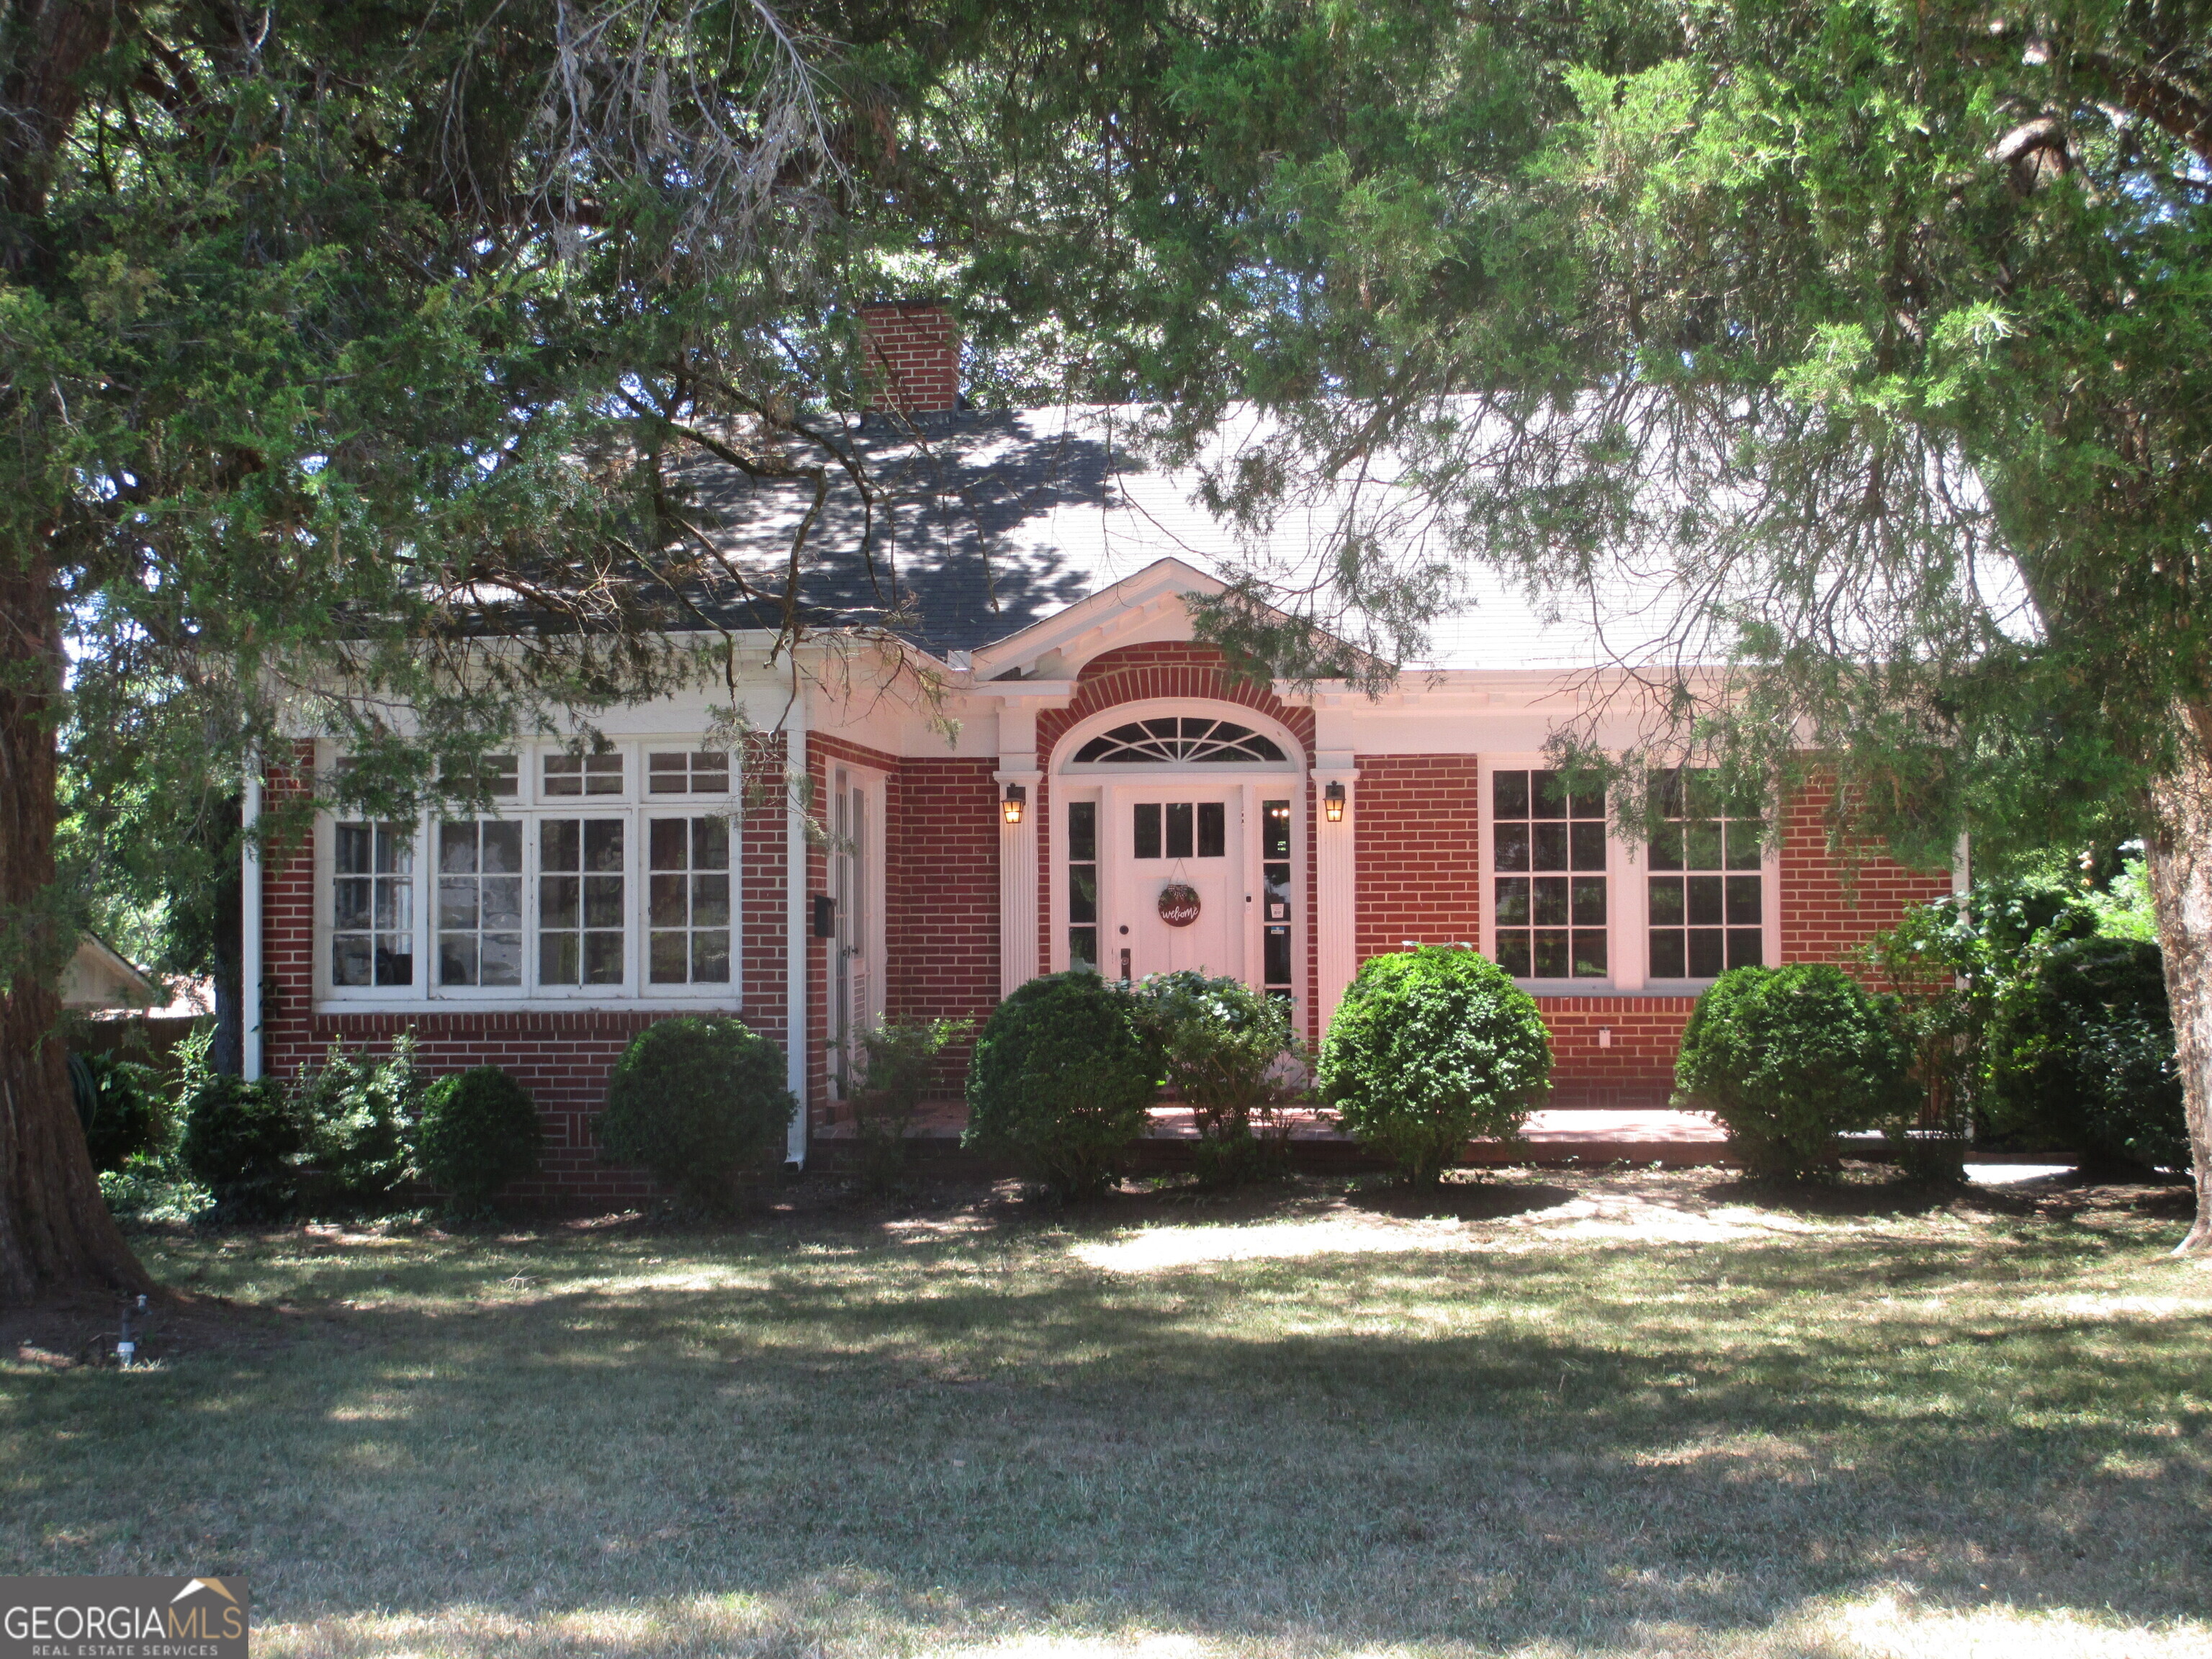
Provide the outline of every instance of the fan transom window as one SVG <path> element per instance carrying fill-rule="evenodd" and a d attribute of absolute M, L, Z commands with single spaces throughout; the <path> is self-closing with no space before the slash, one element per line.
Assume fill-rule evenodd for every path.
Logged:
<path fill-rule="evenodd" d="M 1119 726 L 1086 742 L 1073 757 L 1078 763 L 1122 764 L 1284 763 L 1287 757 L 1278 744 L 1249 728 L 1230 721 L 1207 718 L 1163 717 Z"/>

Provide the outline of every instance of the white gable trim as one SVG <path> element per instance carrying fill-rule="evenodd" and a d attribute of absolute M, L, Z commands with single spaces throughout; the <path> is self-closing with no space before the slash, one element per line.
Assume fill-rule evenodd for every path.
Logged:
<path fill-rule="evenodd" d="M 1164 558 L 1127 578 L 1073 603 L 1058 612 L 973 653 L 971 661 L 978 689 L 1011 671 L 1034 676 L 1046 658 L 1059 656 L 1054 678 L 1074 678 L 1083 664 L 1146 631 L 1154 637 L 1190 638 L 1190 625 L 1182 595 L 1194 592 L 1213 594 L 1224 591 L 1225 584 L 1177 558 Z M 1155 624 L 1171 618 L 1171 628 L 1164 635 L 1155 630 Z"/>

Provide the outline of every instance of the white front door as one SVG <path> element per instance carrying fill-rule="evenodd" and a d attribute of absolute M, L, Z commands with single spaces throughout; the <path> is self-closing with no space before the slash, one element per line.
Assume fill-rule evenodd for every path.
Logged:
<path fill-rule="evenodd" d="M 1258 895 L 1247 903 L 1248 830 L 1242 790 L 1136 784 L 1108 791 L 1118 819 L 1112 838 L 1118 857 L 1107 886 L 1129 932 L 1113 941 L 1130 954 L 1126 975 L 1134 978 L 1188 969 L 1213 976 L 1247 977 L 1246 927 Z"/>

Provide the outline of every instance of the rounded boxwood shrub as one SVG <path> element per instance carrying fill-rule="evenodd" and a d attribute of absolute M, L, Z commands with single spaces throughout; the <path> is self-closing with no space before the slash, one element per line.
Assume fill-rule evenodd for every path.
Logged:
<path fill-rule="evenodd" d="M 763 1164 L 781 1147 L 797 1103 L 786 1086 L 784 1055 L 775 1044 L 736 1019 L 686 1017 L 660 1021 L 636 1035 L 618 1060 L 610 1080 L 607 1109 L 596 1122 L 599 1142 L 612 1158 L 643 1166 L 692 1207 L 726 1208 L 740 1175 Z"/>
<path fill-rule="evenodd" d="M 1893 999 L 1872 993 L 1835 965 L 1804 963 L 1777 968 L 1745 967 L 1724 973 L 1700 996 L 1686 1028 L 1677 1062 L 1675 1105 L 1711 1113 L 1727 1127 L 1732 1147 L 1753 1175 L 1801 1177 L 1822 1172 L 1833 1165 L 1838 1133 L 1881 1127 L 1894 1128 L 1917 1117 L 1922 1092 L 1911 1076 L 1912 1048 Z"/>
<path fill-rule="evenodd" d="M 1353 1139 L 1389 1158 L 1415 1184 L 1433 1184 L 1474 1135 L 1513 1136 L 1548 1091 L 1552 1061 L 1548 1039 L 1534 1000 L 1499 967 L 1467 949 L 1433 946 L 1367 960 L 1345 994 L 1323 1042 L 1317 1077 L 1321 1095 Z"/>
<path fill-rule="evenodd" d="M 1159 1054 L 1167 1082 L 1191 1110 L 1198 1135 L 1194 1164 L 1203 1184 L 1225 1185 L 1267 1175 L 1284 1160 L 1289 1127 L 1278 1109 L 1304 1086 L 1303 1058 L 1288 1000 L 1229 977 L 1210 977 L 1197 970 L 1179 970 L 1149 977 L 1136 987 L 1140 1026 Z"/>
<path fill-rule="evenodd" d="M 185 1124 L 179 1151 L 188 1172 L 210 1189 L 219 1219 L 272 1219 L 288 1213 L 297 1199 L 298 1162 L 306 1145 L 303 1128 L 283 1091 L 229 1074 L 203 1073 L 189 1079 L 183 1103 Z"/>
<path fill-rule="evenodd" d="M 528 1091 L 511 1076 L 495 1066 L 483 1066 L 437 1079 L 425 1094 L 416 1139 L 416 1164 L 425 1180 L 452 1194 L 457 1207 L 481 1210 L 505 1184 L 538 1172 L 543 1135 L 538 1113 Z"/>
<path fill-rule="evenodd" d="M 963 1145 L 1014 1160 L 1026 1174 L 1067 1199 L 1095 1195 L 1106 1188 L 1128 1146 L 1142 1133 L 1161 1070 L 1157 1054 L 1140 1028 L 1137 1000 L 1128 991 L 1089 972 L 1071 972 L 1034 979 L 1016 990 L 992 1013 L 975 1044 L 968 1081 L 969 1121 Z"/>
<path fill-rule="evenodd" d="M 2088 937 L 2059 943 L 2000 1000 L 1990 1037 L 1994 1122 L 1999 1128 L 2020 1128 L 2075 1148 L 2094 1164 L 2186 1170 L 2191 1156 L 2160 950 L 2147 941 Z"/>

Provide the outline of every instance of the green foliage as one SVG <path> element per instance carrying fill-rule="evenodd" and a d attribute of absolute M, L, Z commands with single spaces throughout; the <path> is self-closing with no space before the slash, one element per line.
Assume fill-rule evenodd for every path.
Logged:
<path fill-rule="evenodd" d="M 158 1157 L 168 1150 L 175 1131 L 161 1069 L 144 1062 L 122 1059 L 106 1053 L 73 1053 L 69 1056 L 72 1091 L 95 1171 L 120 1170 L 132 1158 Z"/>
<path fill-rule="evenodd" d="M 966 1040 L 975 1028 L 972 1019 L 886 1020 L 860 1036 L 864 1063 L 851 1093 L 864 1183 L 877 1190 L 893 1183 L 904 1167 L 908 1134 L 919 1106 L 936 1079 L 940 1060 L 947 1049 Z"/>
<path fill-rule="evenodd" d="M 1880 1127 L 1895 1129 L 1917 1117 L 1922 1095 L 1911 1075 L 1913 1048 L 1893 999 L 1868 990 L 1839 969 L 1829 964 L 1795 964 L 1780 968 L 1741 968 L 1723 974 L 1700 996 L 1684 1033 L 1676 1069 L 1676 1105 L 1712 1113 L 1728 1128 L 1731 1146 L 1753 1175 L 1805 1177 L 1823 1174 L 1834 1162 L 1838 1134 Z"/>
<path fill-rule="evenodd" d="M 288 1109 L 301 1128 L 307 1182 L 303 1190 L 311 1207 L 375 1208 L 390 1205 L 412 1175 L 416 1126 L 422 1110 L 423 1082 L 417 1072 L 412 1033 L 401 1033 L 382 1059 L 334 1043 L 319 1067 L 301 1066 L 288 1091 Z"/>
<path fill-rule="evenodd" d="M 2161 954 L 2157 945 L 2131 938 L 2062 939 L 2039 953 L 2032 967 L 1996 999 L 1990 1030 L 1991 1120 L 1999 1129 L 2020 1129 L 2079 1149 L 2092 1164 L 2187 1170 L 2191 1158 Z"/>
<path fill-rule="evenodd" d="M 643 1166 L 691 1206 L 714 1211 L 728 1207 L 738 1181 L 778 1153 L 797 1103 L 786 1086 L 783 1054 L 775 1043 L 734 1019 L 686 1017 L 659 1021 L 634 1037 L 617 1063 L 610 1080 L 607 1109 L 596 1121 L 599 1140 L 611 1158 Z"/>
<path fill-rule="evenodd" d="M 1065 1199 L 1096 1196 L 1107 1188 L 1128 1146 L 1142 1133 L 1159 1078 L 1160 1059 L 1140 1030 L 1137 1000 L 1126 989 L 1085 971 L 1033 978 L 1005 1000 L 988 1019 L 975 1045 L 968 1080 L 969 1120 L 963 1145 L 1015 1160 L 1025 1173 Z"/>
<path fill-rule="evenodd" d="M 306 1146 L 306 1134 L 283 1091 L 229 1074 L 201 1072 L 187 1079 L 180 1102 L 185 1124 L 179 1151 L 185 1170 L 210 1191 L 216 1214 L 224 1220 L 270 1220 L 290 1214 L 300 1192 L 299 1163 Z"/>
<path fill-rule="evenodd" d="M 1416 1184 L 1433 1184 L 1474 1135 L 1513 1137 L 1548 1091 L 1552 1061 L 1548 1039 L 1534 1001 L 1499 968 L 1470 951 L 1434 946 L 1369 958 L 1345 994 L 1322 1044 L 1317 1077 L 1321 1097 L 1334 1106 L 1347 1134 L 1389 1157 Z"/>
<path fill-rule="evenodd" d="M 1278 1109 L 1301 1090 L 1300 1045 L 1287 1003 L 1231 978 L 1210 978 L 1192 969 L 1148 977 L 1136 988 L 1140 1024 L 1164 1061 L 1167 1082 L 1192 1110 L 1199 1136 L 1198 1173 L 1207 1184 L 1225 1184 L 1265 1174 L 1280 1162 L 1289 1127 Z"/>
<path fill-rule="evenodd" d="M 438 1079 L 425 1092 L 416 1145 L 416 1164 L 424 1180 L 452 1194 L 457 1209 L 483 1211 L 501 1187 L 539 1170 L 543 1132 L 536 1104 L 521 1085 L 497 1066 L 482 1066 Z"/>

